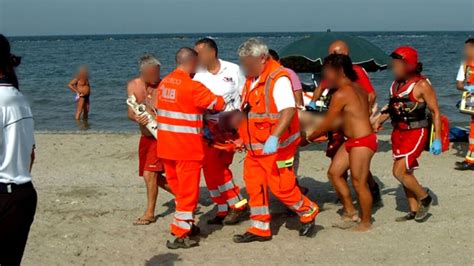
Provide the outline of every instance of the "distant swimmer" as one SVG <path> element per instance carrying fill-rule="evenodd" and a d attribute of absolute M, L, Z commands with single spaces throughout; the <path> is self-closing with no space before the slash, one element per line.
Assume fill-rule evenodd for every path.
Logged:
<path fill-rule="evenodd" d="M 370 122 L 369 105 L 367 94 L 356 82 L 358 78 L 356 73 L 353 68 L 351 60 L 347 55 L 337 54 L 331 54 L 324 60 L 323 69 L 323 75 L 329 87 L 335 88 L 327 114 L 321 124 L 316 131 L 307 136 L 307 141 L 311 141 L 331 130 L 335 120 L 342 120 L 343 134 L 347 139 L 344 143 L 338 150 L 332 162 L 332 167 L 342 173 L 350 169 L 353 186 L 356 190 L 360 207 L 360 223 L 358 218 L 354 219 L 357 215 L 357 211 L 353 205 L 348 184 L 342 175 L 334 176 L 330 178 L 335 189 L 344 206 L 344 213 L 343 217 L 347 217 L 350 222 L 358 222 L 358 225 L 352 228 L 356 231 L 366 231 L 371 228 L 372 202 L 373 201 L 367 181 L 369 177 L 371 160 L 377 150 L 378 144 L 377 137 L 374 132 Z"/>
<path fill-rule="evenodd" d="M 418 53 L 414 48 L 407 46 L 398 47 L 391 55 L 392 59 L 392 71 L 395 79 L 390 89 L 390 99 L 387 111 L 383 112 L 374 125 L 374 129 L 378 130 L 383 122 L 390 118 L 393 126 L 393 131 L 391 136 L 393 159 L 393 174 L 403 186 L 408 203 L 410 212 L 404 216 L 396 219 L 397 223 L 412 220 L 423 223 L 429 216 L 428 212 L 432 202 L 432 198 L 415 177 L 414 170 L 418 168 L 418 159 L 423 151 L 429 139 L 429 131 L 430 123 L 427 113 L 427 108 L 431 113 L 431 119 L 434 126 L 434 139 L 430 147 L 430 153 L 438 155 L 442 152 L 441 133 L 441 116 L 435 91 L 427 78 L 421 74 L 422 65 L 418 60 Z"/>
<path fill-rule="evenodd" d="M 78 71 L 74 79 L 71 80 L 68 85 L 69 89 L 75 93 L 76 93 L 75 100 L 77 104 L 76 107 L 75 119 L 80 120 L 82 115 L 83 120 L 87 120 L 90 107 L 90 99 L 91 89 L 89 81 L 89 74 L 87 66 L 81 66 Z"/>
<path fill-rule="evenodd" d="M 163 163 L 157 158 L 157 141 L 146 127 L 148 120 L 147 116 L 137 116 L 129 106 L 128 113 L 129 119 L 138 123 L 141 134 L 138 151 L 139 151 L 139 176 L 143 177 L 145 181 L 147 192 L 147 208 L 144 214 L 133 222 L 136 225 L 147 225 L 155 222 L 155 207 L 158 194 L 158 186 L 171 193 L 164 176 Z M 140 76 L 128 82 L 127 91 L 127 96 L 135 96 L 137 102 L 145 104 L 149 113 L 155 115 L 155 101 L 157 88 L 160 82 L 160 68 L 161 64 L 153 55 L 145 55 L 139 59 Z"/>

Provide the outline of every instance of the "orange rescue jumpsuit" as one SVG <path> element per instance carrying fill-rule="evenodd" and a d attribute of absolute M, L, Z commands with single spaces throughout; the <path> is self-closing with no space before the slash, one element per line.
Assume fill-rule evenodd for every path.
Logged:
<path fill-rule="evenodd" d="M 469 164 L 474 164 L 474 115 L 472 115 L 471 118 L 470 128 L 469 141 L 468 151 L 466 157 L 466 162 L 471 163 Z M 474 60 L 471 61 L 465 64 L 465 76 L 466 84 L 469 85 L 474 85 Z"/>
<path fill-rule="evenodd" d="M 280 138 L 278 151 L 273 154 L 263 155 L 264 144 L 271 134 L 279 119 L 279 114 L 273 98 L 273 92 L 275 81 L 282 76 L 290 77 L 280 64 L 273 60 L 269 60 L 257 83 L 252 88 L 252 79 L 247 79 L 243 92 L 243 100 L 242 109 L 246 115 L 239 131 L 248 152 L 245 158 L 244 167 L 244 179 L 249 197 L 251 226 L 247 231 L 253 234 L 261 236 L 271 236 L 270 224 L 271 216 L 269 210 L 269 200 L 268 189 L 282 202 L 299 215 L 302 223 L 312 222 L 319 210 L 318 206 L 302 194 L 297 185 L 293 167 L 293 161 L 300 139 L 299 121 L 297 115 L 294 116 L 290 126 Z"/>
<path fill-rule="evenodd" d="M 171 227 L 172 234 L 180 238 L 186 237 L 194 223 L 194 214 L 199 198 L 199 184 L 203 158 L 204 157 L 202 132 L 203 122 L 203 114 L 206 109 L 219 110 L 223 109 L 225 105 L 223 98 L 215 95 L 201 83 L 192 80 L 189 74 L 177 68 L 163 79 L 158 88 L 157 103 L 157 120 L 158 124 L 157 137 L 157 156 L 163 160 L 167 181 L 176 198 L 176 210 Z"/>

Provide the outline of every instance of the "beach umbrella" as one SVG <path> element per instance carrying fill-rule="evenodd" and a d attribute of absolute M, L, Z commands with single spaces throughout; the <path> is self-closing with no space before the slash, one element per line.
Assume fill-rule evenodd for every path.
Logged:
<path fill-rule="evenodd" d="M 361 66 L 368 72 L 373 72 L 386 69 L 389 61 L 389 57 L 385 52 L 375 45 L 365 39 L 345 33 L 338 33 L 329 31 L 325 33 L 315 34 L 292 43 L 281 49 L 279 53 L 281 61 L 284 66 L 292 69 L 296 72 L 303 73 L 320 73 L 323 61 L 327 54 L 328 45 L 337 40 L 342 40 L 346 42 L 350 49 L 350 57 L 354 63 Z"/>

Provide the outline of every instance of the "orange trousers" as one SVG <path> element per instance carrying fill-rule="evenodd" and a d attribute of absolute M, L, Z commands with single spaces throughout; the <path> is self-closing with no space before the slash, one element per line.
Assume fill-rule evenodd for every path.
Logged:
<path fill-rule="evenodd" d="M 217 216 L 223 217 L 227 215 L 229 207 L 233 209 L 241 209 L 246 207 L 246 205 L 235 207 L 244 200 L 240 193 L 240 188 L 233 181 L 233 176 L 229 167 L 233 160 L 234 152 L 229 152 L 204 145 L 204 152 L 203 171 L 206 183 L 212 200 L 217 204 L 218 208 Z"/>
<path fill-rule="evenodd" d="M 197 206 L 199 198 L 199 190 L 200 174 L 202 166 L 202 161 L 189 161 L 167 160 L 163 160 L 164 167 L 167 181 L 172 191 L 175 195 L 176 209 L 171 227 L 171 233 L 178 238 L 183 238 L 187 236 L 190 231 L 192 226 L 194 223 L 194 212 Z"/>
<path fill-rule="evenodd" d="M 474 116 L 471 116 L 470 130 L 469 139 L 469 143 L 468 152 L 466 156 L 466 161 L 472 164 L 474 164 Z"/>
<path fill-rule="evenodd" d="M 251 225 L 248 232 L 261 236 L 271 236 L 270 224 L 271 218 L 269 210 L 269 193 L 268 189 L 283 203 L 298 214 L 302 223 L 306 223 L 312 221 L 319 212 L 319 208 L 316 203 L 312 202 L 306 197 L 301 192 L 296 184 L 296 178 L 292 166 L 286 167 L 278 167 L 277 162 L 286 162 L 292 159 L 292 156 L 283 156 L 279 154 L 275 154 L 263 156 L 252 156 L 249 152 L 246 156 L 244 164 L 244 179 L 249 197 L 250 214 Z"/>

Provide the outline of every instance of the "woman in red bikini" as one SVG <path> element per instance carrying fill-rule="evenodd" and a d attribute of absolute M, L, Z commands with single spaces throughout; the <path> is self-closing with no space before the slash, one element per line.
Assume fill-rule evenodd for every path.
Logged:
<path fill-rule="evenodd" d="M 331 88 L 336 88 L 333 94 L 327 115 L 317 130 L 307 136 L 306 140 L 310 142 L 328 131 L 335 130 L 333 128 L 335 121 L 340 120 L 342 124 L 342 130 L 347 140 L 339 149 L 333 159 L 333 166 L 341 168 L 344 171 L 350 169 L 353 185 L 357 194 L 361 210 L 360 217 L 360 222 L 350 194 L 350 191 L 347 183 L 342 176 L 330 179 L 344 207 L 344 213 L 343 218 L 346 217 L 355 231 L 366 231 L 371 228 L 372 198 L 367 182 L 369 174 L 371 160 L 377 149 L 378 144 L 370 120 L 368 97 L 367 93 L 354 82 L 357 80 L 357 75 L 353 68 L 351 60 L 347 55 L 337 54 L 332 54 L 325 58 L 323 66 L 323 72 L 324 78 Z"/>

